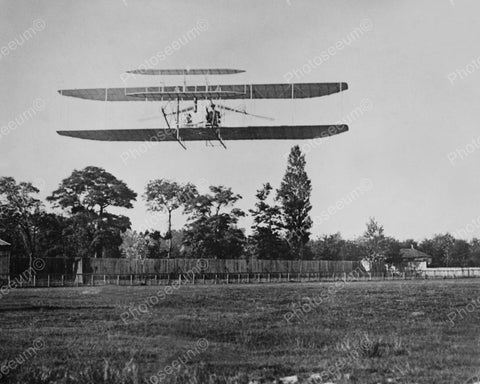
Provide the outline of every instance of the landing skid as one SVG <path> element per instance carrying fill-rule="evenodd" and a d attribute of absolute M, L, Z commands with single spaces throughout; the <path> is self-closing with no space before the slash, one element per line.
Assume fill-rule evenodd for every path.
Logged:
<path fill-rule="evenodd" d="M 164 109 L 165 108 L 162 108 L 162 112 L 164 116 L 168 129 L 171 134 L 182 147 L 186 150 L 187 150 L 187 148 L 183 142 L 183 141 L 180 136 L 179 132 L 179 128 L 177 126 L 176 130 L 175 130 L 171 128 L 168 120 L 167 115 Z"/>
<path fill-rule="evenodd" d="M 206 124 L 206 128 L 209 128 L 215 135 L 217 139 L 224 148 L 224 149 L 228 149 L 227 148 L 220 135 L 220 127 L 218 126 L 214 126 L 210 124 Z M 208 142 L 212 143 L 211 140 L 209 141 L 206 142 L 209 143 Z M 208 146 L 208 144 L 206 145 Z"/>

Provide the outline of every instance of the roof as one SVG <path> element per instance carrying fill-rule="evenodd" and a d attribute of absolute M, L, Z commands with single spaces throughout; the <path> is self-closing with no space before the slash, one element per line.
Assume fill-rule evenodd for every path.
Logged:
<path fill-rule="evenodd" d="M 402 258 L 402 259 L 413 260 L 431 260 L 431 256 L 412 247 L 413 248 L 404 248 L 400 249 L 400 254 Z"/>
<path fill-rule="evenodd" d="M 0 239 L 0 247 L 5 246 L 10 246 L 11 244 L 7 242 Z"/>

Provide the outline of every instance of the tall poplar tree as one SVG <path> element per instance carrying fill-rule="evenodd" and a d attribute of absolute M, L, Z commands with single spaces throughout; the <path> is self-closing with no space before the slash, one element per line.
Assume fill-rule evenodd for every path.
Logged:
<path fill-rule="evenodd" d="M 282 222 L 292 254 L 294 258 L 303 259 L 304 251 L 305 246 L 309 239 L 312 222 L 309 213 L 312 207 L 310 202 L 311 188 L 311 182 L 305 170 L 306 163 L 305 156 L 298 145 L 292 148 L 288 160 L 287 169 L 280 187 L 277 191 L 277 199 L 281 204 Z"/>

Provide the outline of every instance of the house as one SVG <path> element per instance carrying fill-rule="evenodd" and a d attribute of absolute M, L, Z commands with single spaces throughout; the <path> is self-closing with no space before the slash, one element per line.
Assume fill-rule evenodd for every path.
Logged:
<path fill-rule="evenodd" d="M 432 262 L 432 257 L 429 255 L 416 249 L 415 249 L 412 244 L 411 248 L 404 248 L 400 249 L 400 254 L 404 271 L 421 271 L 427 269 L 427 265 Z"/>
<path fill-rule="evenodd" d="M 7 242 L 0 239 L 0 257 L 5 257 L 10 256 L 10 252 L 11 244 Z"/>

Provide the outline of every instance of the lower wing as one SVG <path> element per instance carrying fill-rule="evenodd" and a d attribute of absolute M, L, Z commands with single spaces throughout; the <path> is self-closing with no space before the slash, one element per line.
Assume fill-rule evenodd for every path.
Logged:
<path fill-rule="evenodd" d="M 204 127 L 199 128 L 191 127 L 183 127 L 178 129 L 178 137 L 177 134 L 177 129 L 131 129 L 107 130 L 87 130 L 65 131 L 56 131 L 59 135 L 91 140 L 110 141 L 177 141 L 179 137 L 183 141 L 204 141 L 217 140 L 218 136 L 214 128 Z M 221 127 L 216 129 L 222 140 L 302 140 L 327 137 L 349 131 L 347 125 L 309 125 L 285 126 L 257 126 L 235 127 Z"/>

